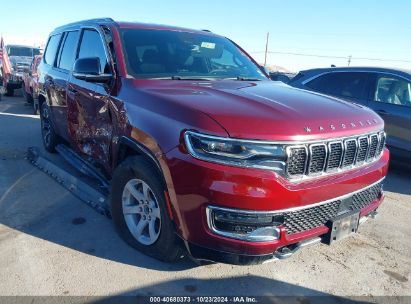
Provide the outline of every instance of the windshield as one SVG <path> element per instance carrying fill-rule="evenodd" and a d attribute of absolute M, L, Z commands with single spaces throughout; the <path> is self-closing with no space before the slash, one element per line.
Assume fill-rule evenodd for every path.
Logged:
<path fill-rule="evenodd" d="M 12 46 L 8 48 L 8 55 L 11 56 L 12 56 L 33 57 L 40 54 L 40 49 L 36 48 L 24 47 L 14 47 Z"/>
<path fill-rule="evenodd" d="M 163 30 L 131 29 L 122 29 L 121 34 L 128 73 L 133 77 L 141 79 L 158 78 L 181 79 L 199 79 L 203 78 L 212 79 L 225 79 L 229 78 L 240 79 L 267 80 L 260 68 L 252 62 L 248 56 L 246 55 L 231 42 L 225 38 L 204 34 Z"/>

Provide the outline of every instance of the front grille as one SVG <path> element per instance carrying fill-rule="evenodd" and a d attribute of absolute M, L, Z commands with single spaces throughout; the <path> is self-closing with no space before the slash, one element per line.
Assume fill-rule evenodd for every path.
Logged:
<path fill-rule="evenodd" d="M 340 205 L 343 201 L 341 199 L 333 201 L 324 204 L 295 211 L 292 211 L 284 213 L 284 225 L 287 234 L 291 234 L 301 232 L 325 225 L 330 220 L 339 215 Z M 345 203 L 348 199 L 349 208 L 347 209 L 354 211 L 354 210 L 358 211 L 369 205 L 377 199 L 381 197 L 382 189 L 382 182 L 381 182 L 354 194 L 350 197 L 344 199 Z M 345 208 L 341 208 L 342 212 L 341 213 L 347 212 Z"/>
<path fill-rule="evenodd" d="M 338 169 L 340 167 L 341 161 L 343 154 L 343 147 L 342 142 L 333 142 L 329 144 L 329 153 L 326 171 L 330 171 Z"/>
<path fill-rule="evenodd" d="M 340 201 L 338 200 L 326 204 L 293 212 L 288 212 L 284 214 L 284 226 L 288 235 L 289 234 L 300 232 L 324 225 L 329 219 L 334 218 L 337 214 L 339 207 Z"/>
<path fill-rule="evenodd" d="M 353 195 L 352 200 L 352 202 L 350 206 L 350 210 L 359 210 L 365 207 L 371 203 L 373 201 L 380 196 L 382 188 L 382 183 L 379 183 L 363 191 L 357 193 Z"/>
<path fill-rule="evenodd" d="M 343 167 L 350 166 L 354 164 L 356 154 L 357 150 L 357 141 L 354 139 L 350 139 L 352 140 L 346 140 L 344 144 L 345 144 L 345 153 L 343 163 Z"/>
<path fill-rule="evenodd" d="M 370 145 L 367 160 L 373 159 L 375 157 L 378 146 L 378 136 L 379 135 L 375 134 L 371 136 L 370 137 Z"/>
<path fill-rule="evenodd" d="M 360 137 L 358 143 L 359 141 L 359 148 L 357 157 L 356 162 L 357 163 L 359 164 L 364 162 L 366 158 L 368 149 L 368 137 Z"/>
<path fill-rule="evenodd" d="M 379 144 L 377 150 L 376 155 L 380 155 L 385 145 L 385 139 L 386 141 L 385 133 L 380 133 Z"/>
<path fill-rule="evenodd" d="M 310 146 L 310 157 L 309 174 L 314 174 L 323 171 L 326 160 L 327 153 L 326 148 L 327 147 L 323 144 L 319 145 L 314 145 Z"/>
<path fill-rule="evenodd" d="M 308 153 L 307 154 L 307 149 L 304 147 L 293 147 L 289 149 L 287 168 L 287 173 L 294 176 L 299 175 L 303 175 L 305 172 L 306 165 Z"/>
<path fill-rule="evenodd" d="M 287 147 L 288 155 L 286 166 L 287 177 L 291 179 L 296 178 L 301 178 L 307 175 L 311 175 L 327 173 L 342 170 L 361 165 L 366 162 L 371 162 L 377 160 L 382 153 L 385 143 L 385 135 L 383 131 L 365 136 L 345 138 L 338 140 L 330 140 L 330 141 Z"/>

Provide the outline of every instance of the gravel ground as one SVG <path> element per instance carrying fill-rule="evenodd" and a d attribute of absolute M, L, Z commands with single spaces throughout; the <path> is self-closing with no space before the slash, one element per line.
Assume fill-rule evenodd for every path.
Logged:
<path fill-rule="evenodd" d="M 237 266 L 218 264 L 198 266 L 186 258 L 175 264 L 166 264 L 140 254 L 121 241 L 115 232 L 112 221 L 100 215 L 77 199 L 47 176 L 29 164 L 23 157 L 28 146 L 41 146 L 39 117 L 32 115 L 31 107 L 25 104 L 21 97 L 4 97 L 0 105 L 0 296 L 27 295 L 34 296 L 65 295 L 88 296 L 145 295 L 235 295 L 239 293 L 250 296 L 273 295 L 277 296 L 286 295 L 308 296 L 312 295 L 363 296 L 376 300 L 380 296 L 411 296 L 411 237 L 410 219 L 411 215 L 411 174 L 405 170 L 391 170 L 385 182 L 386 198 L 376 219 L 368 221 L 360 227 L 359 233 L 332 246 L 320 244 L 300 251 L 290 259 L 257 266 Z M 58 161 L 58 156 L 46 155 Z"/>

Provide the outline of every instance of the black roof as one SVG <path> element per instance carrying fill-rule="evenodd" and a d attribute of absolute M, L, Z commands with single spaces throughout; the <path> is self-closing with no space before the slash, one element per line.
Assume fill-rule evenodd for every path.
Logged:
<path fill-rule="evenodd" d="M 98 18 L 94 19 L 91 19 L 79 21 L 71 23 L 61 26 L 57 27 L 53 32 L 56 32 L 69 29 L 70 28 L 76 28 L 80 26 L 88 25 L 92 25 L 111 24 L 115 24 L 116 22 L 111 18 Z"/>
<path fill-rule="evenodd" d="M 364 67 L 359 66 L 357 67 L 337 67 L 323 68 L 319 68 L 309 69 L 301 71 L 303 73 L 318 73 L 322 72 L 343 71 L 353 71 L 372 72 L 378 72 L 397 73 L 406 74 L 411 77 L 411 70 L 407 69 L 396 68 L 376 67 L 372 67 L 368 66 Z"/>

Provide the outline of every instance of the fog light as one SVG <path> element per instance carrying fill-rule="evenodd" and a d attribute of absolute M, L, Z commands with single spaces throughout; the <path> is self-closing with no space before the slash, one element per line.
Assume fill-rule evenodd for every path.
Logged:
<path fill-rule="evenodd" d="M 228 237 L 250 241 L 254 241 L 258 242 L 265 241 L 270 241 L 279 239 L 280 234 L 280 230 L 278 226 L 284 223 L 284 218 L 282 214 L 275 214 L 260 212 L 256 212 L 240 210 L 221 208 L 210 206 L 207 209 L 208 224 L 212 231 L 218 234 Z"/>

